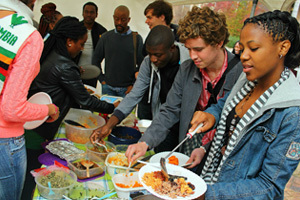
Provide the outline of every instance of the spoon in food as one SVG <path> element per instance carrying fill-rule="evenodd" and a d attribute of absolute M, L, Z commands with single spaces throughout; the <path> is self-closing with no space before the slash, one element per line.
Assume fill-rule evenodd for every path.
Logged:
<path fill-rule="evenodd" d="M 163 157 L 161 157 L 160 161 L 161 169 L 162 173 L 166 180 L 167 182 L 169 180 L 169 176 L 166 168 L 165 162 L 165 158 Z"/>
<path fill-rule="evenodd" d="M 49 190 L 49 194 L 47 195 L 54 195 L 55 194 L 52 189 L 50 180 L 48 183 Z"/>
<path fill-rule="evenodd" d="M 64 120 L 64 121 L 71 125 L 78 126 L 85 128 L 87 128 L 85 126 L 75 121 L 68 119 Z"/>
<path fill-rule="evenodd" d="M 89 170 L 90 167 L 94 165 L 94 162 L 93 162 L 89 160 L 83 160 L 80 162 L 85 168 L 86 166 L 87 173 L 87 177 L 90 177 Z"/>
<path fill-rule="evenodd" d="M 169 154 L 164 157 L 161 157 L 160 162 L 163 175 L 168 179 L 169 178 L 169 174 L 168 176 L 165 163 L 167 158 L 180 146 L 189 138 L 189 139 L 193 137 L 193 135 L 197 132 L 199 128 L 203 126 L 203 123 L 199 124 L 195 129 L 195 130 L 190 133 L 187 133 L 187 134 L 186 138 L 181 141 Z"/>
<path fill-rule="evenodd" d="M 107 145 L 102 144 L 98 142 L 94 142 L 95 145 L 96 143 L 96 146 L 100 147 L 104 147 L 105 151 L 108 152 L 108 150 L 106 146 Z"/>

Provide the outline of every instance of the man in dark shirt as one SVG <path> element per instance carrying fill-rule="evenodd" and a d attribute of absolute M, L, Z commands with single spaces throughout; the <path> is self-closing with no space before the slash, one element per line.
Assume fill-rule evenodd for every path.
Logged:
<path fill-rule="evenodd" d="M 102 84 L 102 93 L 105 94 L 124 97 L 132 88 L 135 79 L 134 75 L 137 69 L 137 66 L 139 66 L 143 60 L 142 51 L 143 42 L 141 36 L 135 32 L 132 31 L 128 25 L 130 19 L 130 14 L 129 9 L 125 6 L 121 5 L 116 8 L 113 16 L 115 28 L 103 34 L 99 40 L 93 55 L 92 64 L 100 67 L 102 61 L 105 57 L 105 73 L 100 73 L 99 79 Z"/>
<path fill-rule="evenodd" d="M 84 49 L 77 59 L 78 59 L 78 65 L 83 67 L 83 70 L 85 65 L 90 65 L 92 62 L 92 57 L 94 50 L 95 49 L 99 39 L 103 33 L 107 31 L 107 29 L 100 24 L 95 21 L 98 15 L 98 8 L 96 4 L 92 2 L 88 2 L 84 4 L 83 9 L 82 15 L 84 20 L 80 22 L 84 24 L 88 31 L 88 38 Z M 93 78 L 95 79 L 84 80 L 82 81 L 86 84 L 96 87 L 97 82 L 97 78 Z"/>

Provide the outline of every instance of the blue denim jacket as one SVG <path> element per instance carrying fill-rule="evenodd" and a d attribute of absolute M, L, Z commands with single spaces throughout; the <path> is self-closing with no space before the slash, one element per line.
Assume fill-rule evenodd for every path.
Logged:
<path fill-rule="evenodd" d="M 254 199 L 258 200 L 275 199 L 283 199 L 285 186 L 293 172 L 297 167 L 299 162 L 300 154 L 300 87 L 292 73 L 289 79 L 282 84 L 273 94 L 263 108 L 243 130 L 241 133 L 236 146 L 222 166 L 218 182 L 209 186 L 205 195 L 205 199 Z M 243 73 L 240 79 L 232 90 L 231 94 L 227 95 L 214 106 L 206 110 L 215 116 L 217 123 L 219 120 L 221 110 L 245 81 L 245 77 Z M 292 87 L 293 90 L 287 89 Z"/>

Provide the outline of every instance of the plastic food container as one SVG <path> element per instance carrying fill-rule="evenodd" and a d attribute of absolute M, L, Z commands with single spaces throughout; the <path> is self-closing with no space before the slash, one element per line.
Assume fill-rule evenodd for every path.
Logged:
<path fill-rule="evenodd" d="M 111 177 L 112 177 L 117 174 L 121 173 L 125 173 L 128 165 L 127 159 L 124 153 L 112 152 L 111 153 L 110 152 L 106 158 L 105 163 L 107 170 L 107 171 Z M 124 165 L 119 165 L 112 163 L 110 163 L 110 158 L 118 156 L 124 163 Z"/>
<path fill-rule="evenodd" d="M 128 145 L 133 144 L 138 142 L 138 141 L 141 137 L 141 132 L 133 128 L 127 127 L 121 127 L 121 126 L 113 129 L 111 133 L 108 137 L 108 140 L 116 145 L 119 144 L 126 144 Z"/>
<path fill-rule="evenodd" d="M 96 154 L 90 154 L 85 153 L 81 154 L 73 155 L 67 158 L 68 167 L 77 175 L 78 179 L 84 179 L 93 177 L 102 174 L 104 170 L 105 165 L 104 161 L 106 161 L 100 157 L 95 155 Z M 80 162 L 85 160 L 88 160 L 93 162 L 94 163 L 93 165 L 89 167 L 89 175 L 87 172 L 86 167 L 84 167 Z"/>
<path fill-rule="evenodd" d="M 70 190 L 76 182 L 77 178 L 75 173 L 68 169 L 62 168 L 57 168 L 59 167 L 55 168 L 46 168 L 43 170 L 37 173 L 35 177 L 35 181 L 37 185 L 37 188 L 41 196 L 42 196 L 47 199 L 62 199 L 63 194 L 64 195 L 68 196 L 70 191 Z M 50 184 L 51 188 L 50 190 L 49 186 Z"/>
<path fill-rule="evenodd" d="M 141 184 L 138 177 L 138 172 L 131 172 L 127 174 L 127 177 L 125 173 L 118 174 L 113 177 L 112 180 L 113 183 L 116 190 L 117 194 L 119 198 L 130 199 L 130 193 L 143 190 L 146 189 L 142 186 L 138 187 L 131 187 L 137 183 L 140 185 L 142 185 Z M 129 188 L 119 187 L 117 184 L 122 184 L 128 186 L 132 186 Z"/>
<path fill-rule="evenodd" d="M 88 154 L 92 154 L 96 156 L 105 161 L 105 160 L 107 156 L 110 152 L 115 152 L 116 150 L 116 146 L 112 143 L 108 141 L 105 141 L 106 144 L 104 145 L 107 147 L 108 151 L 108 153 L 105 149 L 105 148 L 100 146 L 98 147 L 94 146 L 90 141 L 85 144 L 86 147 L 86 151 Z"/>
<path fill-rule="evenodd" d="M 87 110 L 77 109 L 73 109 L 72 107 L 69 112 L 65 118 L 65 119 L 72 120 L 81 124 L 87 127 L 88 128 L 85 128 L 77 126 L 72 125 L 64 121 L 65 125 L 65 127 L 66 137 L 71 141 L 75 143 L 84 144 L 88 142 L 90 136 L 94 130 L 104 125 L 105 125 L 105 121 L 103 117 L 94 114 Z"/>

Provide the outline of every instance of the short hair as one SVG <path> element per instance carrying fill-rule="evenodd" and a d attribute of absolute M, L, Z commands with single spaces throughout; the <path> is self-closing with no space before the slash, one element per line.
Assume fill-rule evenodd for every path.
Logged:
<path fill-rule="evenodd" d="M 149 10 L 153 9 L 153 11 L 152 15 L 156 16 L 157 17 L 161 17 L 159 16 L 164 15 L 165 17 L 165 21 L 167 25 L 171 25 L 170 24 L 173 18 L 173 14 L 172 5 L 169 3 L 163 0 L 157 0 L 151 3 L 146 7 L 144 11 L 144 15 L 146 15 L 147 14 Z"/>
<path fill-rule="evenodd" d="M 90 5 L 95 7 L 96 11 L 97 14 L 98 12 L 98 7 L 95 3 L 91 2 L 86 2 L 88 3 L 85 3 L 83 7 L 83 12 L 85 7 L 85 6 Z"/>
<path fill-rule="evenodd" d="M 272 37 L 274 42 L 288 40 L 291 42 L 291 46 L 285 58 L 284 65 L 290 68 L 294 68 L 300 65 L 300 35 L 299 24 L 296 18 L 292 17 L 289 12 L 276 10 L 274 11 L 269 11 L 245 20 L 243 28 L 248 24 L 256 24 L 262 28 L 265 31 Z"/>
<path fill-rule="evenodd" d="M 180 41 L 184 43 L 188 39 L 201 37 L 205 42 L 206 44 L 214 46 L 223 42 L 223 48 L 228 41 L 229 34 L 226 22 L 226 18 L 224 14 L 215 12 L 208 7 L 201 8 L 194 6 L 179 23 L 179 28 L 177 34 L 181 36 L 179 36 Z"/>
<path fill-rule="evenodd" d="M 165 48 L 169 48 L 174 44 L 175 38 L 173 33 L 169 27 L 162 25 L 158 25 L 151 29 L 147 37 L 145 42 L 146 46 L 154 46 L 163 45 Z"/>

